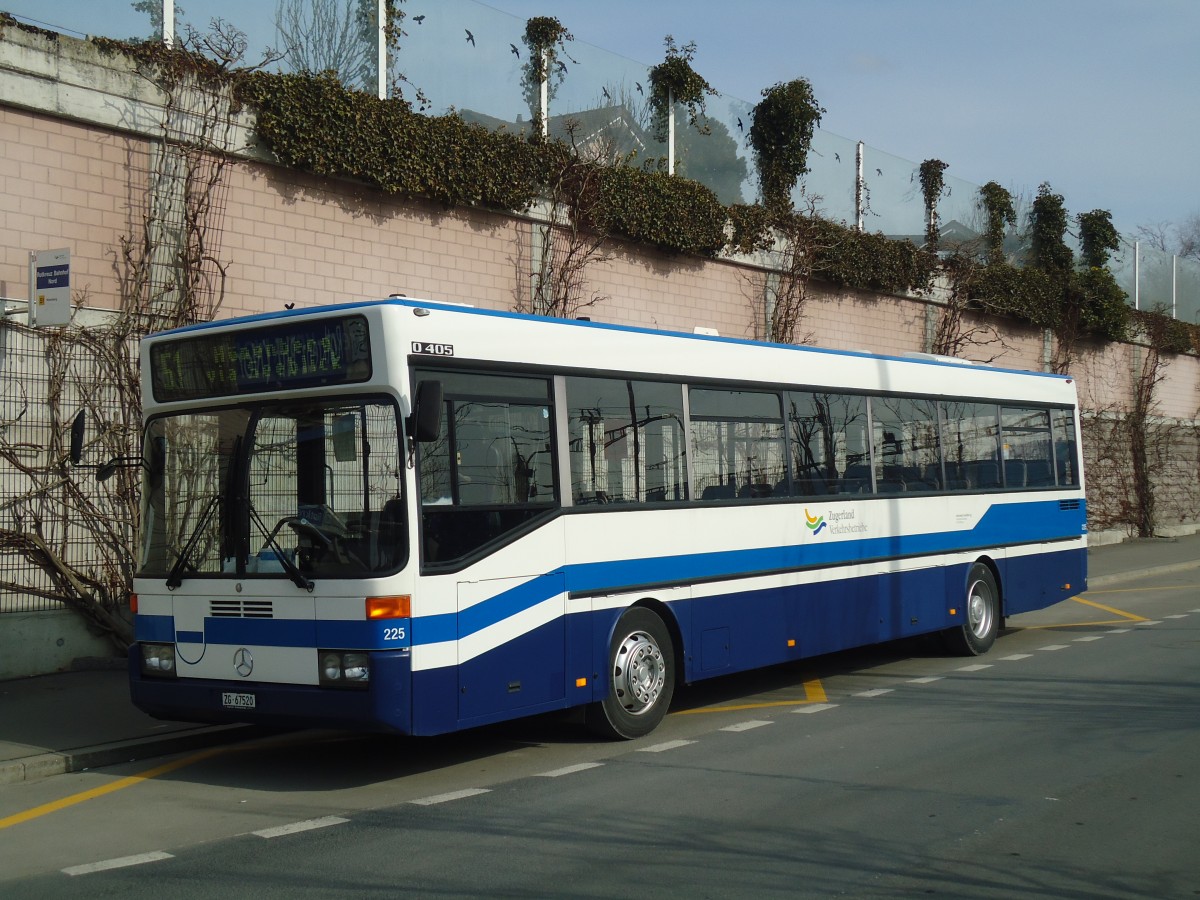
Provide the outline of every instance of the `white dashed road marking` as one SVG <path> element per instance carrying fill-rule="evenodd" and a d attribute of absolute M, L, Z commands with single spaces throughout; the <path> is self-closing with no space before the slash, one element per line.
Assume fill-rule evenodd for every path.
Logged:
<path fill-rule="evenodd" d="M 658 753 L 675 749 L 695 743 L 694 741 L 686 740 L 674 740 L 642 748 L 638 748 L 638 752 Z"/>
<path fill-rule="evenodd" d="M 602 766 L 602 763 L 594 762 L 582 763 L 546 772 L 539 773 L 537 777 L 555 778 L 564 776 Z"/>
<path fill-rule="evenodd" d="M 418 805 L 429 806 L 466 798 L 490 792 L 491 789 L 471 788 L 461 790 L 410 801 L 410 803 Z"/>
<path fill-rule="evenodd" d="M 119 858 L 83 865 L 61 869 L 64 874 L 75 876 L 114 869 L 139 865 L 174 858 L 172 854 L 160 851 Z"/>
<path fill-rule="evenodd" d="M 791 711 L 794 713 L 801 714 L 812 714 L 836 708 L 837 704 L 827 703 L 817 703 L 799 707 Z"/>
<path fill-rule="evenodd" d="M 771 721 L 763 720 L 751 720 L 724 727 L 719 730 L 729 732 L 741 732 L 768 725 L 773 724 Z"/>
<path fill-rule="evenodd" d="M 252 832 L 256 836 L 269 839 L 346 823 L 348 819 L 336 816 L 329 816 L 320 818 L 302 821 Z"/>

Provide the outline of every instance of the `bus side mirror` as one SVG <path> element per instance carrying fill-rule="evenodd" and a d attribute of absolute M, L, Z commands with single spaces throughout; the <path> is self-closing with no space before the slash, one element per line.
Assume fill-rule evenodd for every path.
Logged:
<path fill-rule="evenodd" d="M 85 412 L 81 410 L 76 416 L 72 422 L 70 439 L 70 459 L 73 465 L 79 465 L 82 457 L 84 435 L 86 424 L 86 416 Z"/>
<path fill-rule="evenodd" d="M 439 381 L 424 380 L 418 383 L 411 421 L 411 435 L 416 441 L 425 442 L 436 440 L 439 434 L 443 407 L 443 384 Z"/>

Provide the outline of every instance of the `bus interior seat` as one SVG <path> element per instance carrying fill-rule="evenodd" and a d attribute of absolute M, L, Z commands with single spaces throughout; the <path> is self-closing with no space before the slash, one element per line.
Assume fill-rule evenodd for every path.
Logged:
<path fill-rule="evenodd" d="M 741 488 L 738 494 L 739 498 L 756 498 L 769 497 L 773 495 L 774 489 L 771 484 L 761 483 L 748 483 Z"/>
<path fill-rule="evenodd" d="M 1052 469 L 1048 460 L 1033 459 L 1035 460 L 1026 460 L 1026 487 L 1038 487 L 1053 486 L 1055 483 Z"/>
<path fill-rule="evenodd" d="M 1002 487 L 998 463 L 990 461 L 975 461 L 964 464 L 969 486 L 975 489 L 997 488 Z"/>
<path fill-rule="evenodd" d="M 1026 463 L 1022 460 L 1012 459 L 1004 460 L 1004 467 L 1005 485 L 1009 488 L 1024 488 L 1027 484 L 1027 468 Z"/>
<path fill-rule="evenodd" d="M 705 501 L 716 500 L 734 499 L 736 495 L 736 489 L 734 485 L 727 484 L 708 485 L 702 490 L 701 499 Z"/>

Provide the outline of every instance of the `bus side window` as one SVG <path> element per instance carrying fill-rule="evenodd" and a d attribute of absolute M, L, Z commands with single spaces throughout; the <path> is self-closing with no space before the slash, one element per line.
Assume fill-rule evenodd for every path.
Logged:
<path fill-rule="evenodd" d="M 1046 409 L 1006 407 L 1001 408 L 1002 448 L 1004 466 L 1005 486 L 1010 489 L 1053 486 L 1054 478 L 1051 463 L 1053 455 L 1053 441 L 1051 431 L 1050 411 Z"/>
<path fill-rule="evenodd" d="M 567 377 L 566 382 L 572 502 L 578 506 L 662 502 L 687 499 L 682 392 L 680 384 L 607 378 Z"/>
<path fill-rule="evenodd" d="M 856 395 L 801 392 L 795 391 L 786 394 L 787 436 L 791 466 L 791 496 L 810 497 L 843 493 L 871 493 L 870 467 L 861 462 L 865 448 L 864 437 L 867 419 L 866 398 Z"/>
<path fill-rule="evenodd" d="M 1000 465 L 1001 451 L 999 440 L 998 407 L 992 404 L 957 401 L 939 402 L 942 444 L 947 489 L 994 490 L 1002 486 Z"/>
<path fill-rule="evenodd" d="M 1056 409 L 1052 411 L 1055 466 L 1058 486 L 1079 486 L 1079 471 L 1080 471 L 1074 419 L 1070 409 Z"/>
<path fill-rule="evenodd" d="M 788 478 L 781 400 L 779 393 L 725 389 L 690 387 L 688 393 L 691 418 L 692 455 L 691 459 L 693 478 L 701 500 L 757 499 L 775 496 L 778 485 L 783 483 L 785 492 Z"/>
<path fill-rule="evenodd" d="M 872 399 L 871 410 L 873 428 L 874 468 L 876 492 L 883 493 L 938 490 L 942 481 L 935 471 L 940 460 L 937 410 L 934 401 L 899 397 L 877 397 Z"/>
<path fill-rule="evenodd" d="M 551 448 L 552 421 L 548 382 L 544 379 L 439 371 L 437 377 L 444 389 L 443 410 L 438 436 L 419 447 L 424 562 L 441 565 L 468 556 L 539 516 L 557 504 Z"/>

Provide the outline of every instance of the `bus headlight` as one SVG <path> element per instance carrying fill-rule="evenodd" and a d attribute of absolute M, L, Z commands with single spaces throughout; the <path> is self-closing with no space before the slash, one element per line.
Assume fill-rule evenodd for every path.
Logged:
<path fill-rule="evenodd" d="M 346 653 L 343 658 L 343 670 L 346 680 L 352 682 L 369 682 L 370 660 L 367 653 Z"/>
<path fill-rule="evenodd" d="M 319 683 L 327 687 L 365 688 L 369 685 L 370 671 L 370 654 L 362 651 L 319 650 L 318 655 Z"/>
<path fill-rule="evenodd" d="M 143 642 L 139 645 L 141 654 L 141 671 L 144 676 L 174 678 L 176 674 L 176 667 L 175 648 L 173 644 L 150 643 Z"/>

